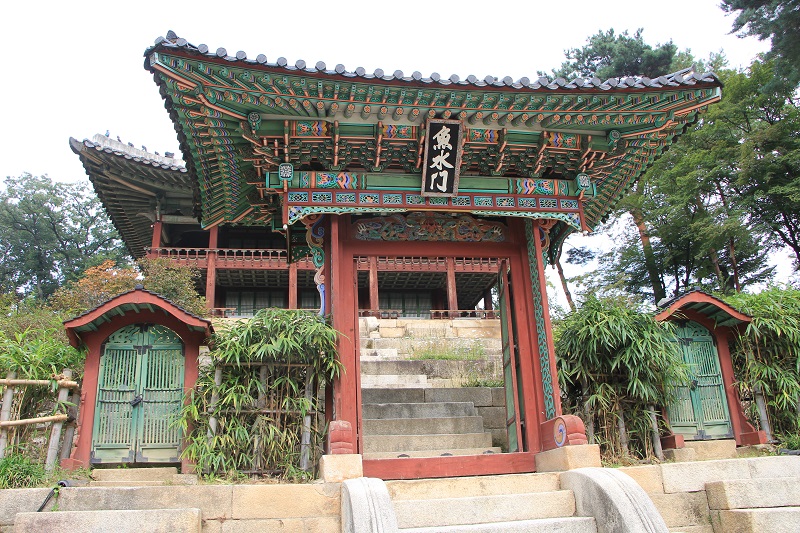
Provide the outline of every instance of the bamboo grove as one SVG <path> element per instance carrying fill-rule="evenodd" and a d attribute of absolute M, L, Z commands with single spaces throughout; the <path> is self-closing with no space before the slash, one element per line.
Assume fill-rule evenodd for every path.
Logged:
<path fill-rule="evenodd" d="M 202 368 L 197 384 L 182 412 L 181 423 L 188 440 L 182 456 L 196 463 L 198 471 L 208 476 L 231 477 L 247 474 L 265 474 L 288 479 L 312 478 L 326 430 L 323 416 L 322 389 L 341 372 L 335 349 L 336 332 L 320 317 L 309 312 L 268 308 L 260 311 L 251 319 L 237 322 L 213 335 L 209 364 Z"/>

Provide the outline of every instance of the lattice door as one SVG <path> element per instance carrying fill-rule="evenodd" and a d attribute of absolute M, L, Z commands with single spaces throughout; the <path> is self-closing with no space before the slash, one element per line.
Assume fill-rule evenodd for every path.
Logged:
<path fill-rule="evenodd" d="M 177 335 L 165 327 L 154 325 L 131 325 L 117 331 L 108 338 L 101 358 L 97 402 L 93 432 L 92 462 L 177 462 L 181 435 L 175 423 L 182 401 L 184 366 L 183 344 Z"/>
<path fill-rule="evenodd" d="M 514 324 L 513 307 L 510 288 L 510 275 L 507 261 L 503 260 L 499 264 L 498 287 L 500 318 L 502 338 L 503 369 L 505 385 L 505 399 L 507 416 L 508 452 L 521 451 L 523 445 L 522 441 L 520 416 L 521 392 L 519 388 L 517 376 L 518 370 L 517 336 Z"/>
<path fill-rule="evenodd" d="M 678 398 L 668 409 L 670 423 L 674 432 L 683 435 L 688 440 L 727 438 L 732 436 L 730 417 L 720 367 L 718 354 L 713 338 L 708 330 L 701 325 L 690 321 L 678 328 L 677 341 L 680 345 L 684 360 L 690 366 L 690 385 L 677 388 Z"/>

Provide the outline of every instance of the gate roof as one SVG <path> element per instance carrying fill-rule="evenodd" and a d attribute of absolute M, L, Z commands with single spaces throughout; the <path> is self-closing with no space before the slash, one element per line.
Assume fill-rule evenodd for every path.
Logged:
<path fill-rule="evenodd" d="M 719 326 L 734 326 L 751 321 L 751 317 L 738 311 L 721 300 L 700 290 L 694 290 L 672 299 L 660 306 L 664 309 L 658 313 L 655 318 L 659 321 L 681 318 L 681 312 L 688 309 L 703 315 L 714 321 Z"/>
<path fill-rule="evenodd" d="M 186 325 L 189 330 L 201 333 L 208 337 L 214 332 L 211 321 L 193 314 L 176 305 L 170 301 L 157 294 L 137 286 L 137 288 L 121 294 L 90 310 L 76 317 L 63 322 L 71 345 L 77 348 L 82 344 L 80 333 L 95 331 L 103 324 L 111 321 L 118 316 L 123 316 L 129 313 L 137 314 L 146 311 L 153 313 L 160 312 L 177 320 Z"/>

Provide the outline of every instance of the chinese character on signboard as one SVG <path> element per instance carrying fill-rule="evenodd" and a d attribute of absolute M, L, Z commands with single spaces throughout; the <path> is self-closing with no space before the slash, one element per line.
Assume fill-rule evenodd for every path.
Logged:
<path fill-rule="evenodd" d="M 427 124 L 425 143 L 425 149 L 422 172 L 422 186 L 421 195 L 426 196 L 453 196 L 457 195 L 462 152 L 461 148 L 462 124 L 457 120 L 430 119 Z"/>

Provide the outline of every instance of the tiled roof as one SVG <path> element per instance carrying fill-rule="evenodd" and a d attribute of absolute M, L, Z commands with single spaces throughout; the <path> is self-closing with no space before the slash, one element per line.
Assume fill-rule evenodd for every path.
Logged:
<path fill-rule="evenodd" d="M 141 150 L 102 135 L 95 135 L 92 140 L 85 139 L 81 141 L 70 137 L 70 148 L 79 156 L 96 193 L 101 200 L 108 214 L 133 257 L 139 258 L 144 256 L 146 247 L 150 246 L 152 239 L 151 221 L 142 214 L 155 214 L 154 200 L 159 197 L 168 200 L 178 199 L 185 204 L 184 211 L 187 216 L 199 210 L 197 199 L 199 195 L 196 182 L 189 174 L 181 160 Z"/>
<path fill-rule="evenodd" d="M 211 320 L 197 315 L 176 304 L 172 301 L 157 293 L 144 289 L 142 285 L 138 285 L 133 289 L 121 293 L 94 307 L 83 312 L 76 316 L 64 321 L 64 323 L 71 322 L 79 319 L 92 313 L 112 301 L 136 292 L 149 294 L 169 304 L 192 318 L 199 320 L 206 323 L 210 326 L 212 322 Z"/>
<path fill-rule="evenodd" d="M 145 163 L 153 166 L 186 173 L 186 169 L 183 161 L 174 157 L 152 153 L 143 149 L 137 149 L 132 144 L 113 139 L 107 136 L 100 134 L 95 134 L 91 140 L 85 139 L 81 142 L 88 148 L 92 148 L 129 159 L 139 163 Z"/>
<path fill-rule="evenodd" d="M 168 31 L 166 37 L 158 37 L 154 45 L 146 50 L 145 56 L 160 49 L 174 50 L 179 49 L 185 52 L 245 65 L 259 65 L 280 69 L 297 74 L 320 74 L 379 81 L 397 81 L 435 85 L 488 88 L 492 87 L 503 88 L 543 90 L 562 90 L 566 89 L 583 90 L 608 90 L 628 88 L 662 88 L 689 87 L 701 82 L 721 84 L 716 75 L 712 73 L 697 73 L 690 67 L 657 78 L 639 77 L 610 78 L 606 80 L 595 78 L 576 78 L 569 80 L 562 78 L 551 79 L 543 76 L 532 79 L 525 77 L 515 80 L 509 76 L 500 78 L 489 75 L 482 78 L 470 74 L 462 80 L 456 73 L 448 77 L 443 77 L 435 72 L 426 78 L 417 70 L 407 77 L 400 69 L 390 73 L 379 68 L 372 73 L 367 73 L 361 66 L 352 71 L 347 70 L 344 65 L 338 64 L 332 69 L 328 68 L 325 62 L 319 61 L 312 66 L 302 59 L 296 61 L 294 65 L 289 65 L 285 57 L 279 57 L 273 62 L 268 61 L 267 55 L 260 54 L 254 59 L 248 59 L 246 52 L 240 51 L 230 56 L 226 49 L 221 47 L 212 52 L 206 44 L 192 45 L 186 39 L 178 37 L 173 31 Z"/>

